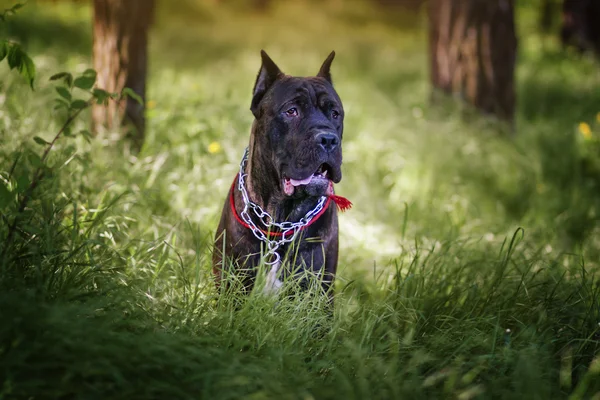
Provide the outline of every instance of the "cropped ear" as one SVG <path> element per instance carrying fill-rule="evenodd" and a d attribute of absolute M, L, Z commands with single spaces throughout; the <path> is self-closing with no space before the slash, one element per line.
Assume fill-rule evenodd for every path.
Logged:
<path fill-rule="evenodd" d="M 333 84 L 332 81 L 330 70 L 331 64 L 335 56 L 335 51 L 332 51 L 327 58 L 323 63 L 317 75 L 317 77 L 321 77 L 325 79 L 330 83 Z"/>
<path fill-rule="evenodd" d="M 283 73 L 267 54 L 264 50 L 261 50 L 262 63 L 255 84 L 253 91 L 253 96 L 250 109 L 257 119 L 259 116 L 259 104 L 266 92 L 274 83 L 279 77 L 283 76 Z"/>

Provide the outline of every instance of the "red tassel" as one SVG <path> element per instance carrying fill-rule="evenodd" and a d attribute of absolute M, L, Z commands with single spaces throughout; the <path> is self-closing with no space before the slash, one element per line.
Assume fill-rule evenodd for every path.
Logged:
<path fill-rule="evenodd" d="M 334 201 L 339 211 L 344 212 L 351 208 L 353 203 L 346 198 L 341 196 L 335 195 L 330 195 L 329 198 Z"/>

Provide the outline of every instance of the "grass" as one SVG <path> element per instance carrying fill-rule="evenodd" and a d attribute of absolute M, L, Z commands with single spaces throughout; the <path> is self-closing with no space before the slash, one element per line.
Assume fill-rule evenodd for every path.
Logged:
<path fill-rule="evenodd" d="M 34 192 L 19 234 L 0 264 L 0 398 L 460 398 L 588 399 L 600 397 L 600 308 L 598 215 L 599 205 L 598 154 L 600 75 L 594 60 L 561 51 L 554 38 L 540 37 L 531 28 L 531 8 L 519 9 L 518 130 L 513 138 L 500 137 L 490 122 L 449 101 L 430 107 L 424 17 L 379 10 L 361 3 L 323 2 L 319 14 L 305 2 L 278 5 L 265 14 L 252 12 L 239 3 L 237 9 L 187 1 L 174 8 L 162 1 L 152 36 L 147 140 L 140 154 L 134 156 L 114 132 L 87 143 L 82 137 L 64 138 L 50 155 L 51 171 Z M 347 112 L 344 146 L 344 177 L 337 190 L 356 204 L 352 210 L 340 216 L 341 246 L 334 316 L 328 316 L 316 296 L 274 301 L 254 293 L 239 306 L 233 295 L 218 296 L 210 276 L 211 244 L 220 209 L 248 139 L 250 90 L 259 64 L 259 49 L 264 47 L 284 71 L 297 75 L 314 74 L 331 49 L 337 50 L 332 75 Z M 25 190 L 36 165 L 28 151 L 41 152 L 33 136 L 51 139 L 65 120 L 51 109 L 54 90 L 47 77 L 61 70 L 81 72 L 90 66 L 90 11 L 87 5 L 30 3 L 0 31 L 25 45 L 40 71 L 35 92 L 0 63 L 0 177 L 14 193 Z M 6 219 L 15 214 L 15 200 L 0 207 Z M 591 138 L 584 137 L 577 127 L 584 121 L 592 128 Z M 6 238 L 8 223 L 0 222 L 0 237 Z M 84 129 L 89 114 L 75 123 Z"/>

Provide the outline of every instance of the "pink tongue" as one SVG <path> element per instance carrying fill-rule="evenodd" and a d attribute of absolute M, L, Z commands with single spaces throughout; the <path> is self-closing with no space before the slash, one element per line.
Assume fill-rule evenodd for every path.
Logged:
<path fill-rule="evenodd" d="M 295 191 L 295 187 L 299 185 L 304 185 L 309 184 L 313 177 L 311 177 L 301 180 L 288 179 L 284 179 L 284 193 L 289 196 L 293 195 Z M 332 181 L 329 181 L 327 192 L 327 196 L 334 195 L 333 183 Z"/>
<path fill-rule="evenodd" d="M 303 180 L 301 180 L 289 179 L 290 183 L 294 186 L 304 185 L 308 184 L 312 180 L 312 176 L 309 176 L 309 177 Z"/>

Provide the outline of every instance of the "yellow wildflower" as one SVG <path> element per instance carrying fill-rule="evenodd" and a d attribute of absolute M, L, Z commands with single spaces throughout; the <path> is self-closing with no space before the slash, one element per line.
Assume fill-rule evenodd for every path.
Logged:
<path fill-rule="evenodd" d="M 545 186 L 543 183 L 537 183 L 536 188 L 538 193 L 542 193 L 545 192 L 546 187 Z"/>
<path fill-rule="evenodd" d="M 221 151 L 221 146 L 218 142 L 214 141 L 215 142 L 211 142 L 208 147 L 208 152 L 212 154 L 215 154 Z"/>
<path fill-rule="evenodd" d="M 592 132 L 589 124 L 585 123 L 586 122 L 581 122 L 578 127 L 580 132 L 583 136 L 586 139 L 590 139 L 592 136 Z"/>
<path fill-rule="evenodd" d="M 152 100 L 150 100 L 146 102 L 146 106 L 148 109 L 152 109 L 156 107 L 156 101 Z"/>

